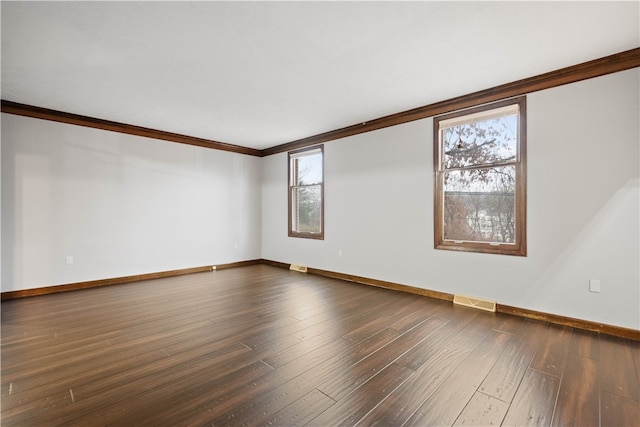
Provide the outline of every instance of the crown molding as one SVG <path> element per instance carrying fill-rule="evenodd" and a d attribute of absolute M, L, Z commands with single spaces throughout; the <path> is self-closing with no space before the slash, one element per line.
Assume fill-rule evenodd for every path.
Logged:
<path fill-rule="evenodd" d="M 483 104 L 526 94 L 638 67 L 640 66 L 640 47 L 539 75 L 435 103 L 361 123 L 283 144 L 262 150 L 262 155 L 266 156 L 327 142 L 338 139 L 422 119 Z"/>
<path fill-rule="evenodd" d="M 144 137 L 184 144 L 256 156 L 260 157 L 262 154 L 261 150 L 249 148 L 232 144 L 184 135 L 116 122 L 80 115 L 14 102 L 6 100 L 1 100 L 1 111 L 5 113 L 87 127 Z"/>
<path fill-rule="evenodd" d="M 168 132 L 38 107 L 5 100 L 1 100 L 1 111 L 6 113 L 117 132 L 185 144 L 261 157 L 302 148 L 388 127 L 426 118 L 470 107 L 530 93 L 630 69 L 640 67 L 640 47 L 597 59 L 469 94 L 442 101 L 346 127 L 308 137 L 260 150 L 227 143 Z"/>

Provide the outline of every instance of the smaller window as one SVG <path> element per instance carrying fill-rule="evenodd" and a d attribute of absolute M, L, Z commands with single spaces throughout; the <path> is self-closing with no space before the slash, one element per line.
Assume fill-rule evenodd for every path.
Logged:
<path fill-rule="evenodd" d="M 288 236 L 293 237 L 298 237 L 318 239 L 324 239 L 324 214 L 323 157 L 323 146 L 319 146 L 291 152 L 288 153 L 289 183 L 288 203 L 289 207 L 288 222 Z"/>
<path fill-rule="evenodd" d="M 525 165 L 526 143 L 526 98 L 522 97 L 444 115 L 434 118 L 435 205 L 435 248 L 522 256 L 526 256 L 526 204 Z"/>

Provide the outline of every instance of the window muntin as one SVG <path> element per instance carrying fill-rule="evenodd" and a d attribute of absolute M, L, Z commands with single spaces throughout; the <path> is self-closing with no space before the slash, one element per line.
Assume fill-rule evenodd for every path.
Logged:
<path fill-rule="evenodd" d="M 514 99 L 445 115 L 434 119 L 434 145 L 436 179 L 435 206 L 435 248 L 448 249 L 526 256 L 525 203 L 525 124 L 526 108 L 525 97 Z"/>
<path fill-rule="evenodd" d="M 323 200 L 324 196 L 323 175 L 323 146 L 290 152 L 288 156 L 289 166 L 289 213 L 288 217 L 289 227 L 289 237 L 302 237 L 320 239 L 324 239 L 324 207 Z"/>

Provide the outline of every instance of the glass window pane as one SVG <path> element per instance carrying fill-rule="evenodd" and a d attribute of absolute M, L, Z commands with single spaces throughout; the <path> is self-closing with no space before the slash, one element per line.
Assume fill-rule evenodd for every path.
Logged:
<path fill-rule="evenodd" d="M 292 225 L 293 231 L 300 232 L 317 233 L 321 233 L 321 208 L 322 204 L 321 197 L 321 189 L 320 185 L 315 185 L 306 187 L 296 187 L 292 188 Z"/>
<path fill-rule="evenodd" d="M 444 218 L 443 237 L 446 240 L 488 242 L 513 244 L 515 240 L 515 166 L 500 167 L 446 172 L 444 176 L 444 195 L 443 214 Z"/>
<path fill-rule="evenodd" d="M 294 185 L 312 185 L 321 183 L 323 179 L 322 172 L 322 153 L 317 153 L 298 157 L 292 159 L 295 172 L 295 176 Z"/>
<path fill-rule="evenodd" d="M 458 168 L 470 166 L 485 165 L 515 161 L 517 154 L 517 114 L 462 124 L 446 128 L 442 130 L 444 168 Z"/>

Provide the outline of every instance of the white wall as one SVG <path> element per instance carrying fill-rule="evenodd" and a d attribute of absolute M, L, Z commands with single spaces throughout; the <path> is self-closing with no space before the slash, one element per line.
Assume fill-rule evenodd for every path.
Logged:
<path fill-rule="evenodd" d="M 6 114 L 2 114 L 2 168 L 2 291 L 8 291 L 254 259 L 261 258 L 260 181 L 260 158 Z M 73 265 L 66 265 L 67 255 L 73 256 Z"/>
<path fill-rule="evenodd" d="M 640 69 L 635 69 L 528 95 L 528 254 L 527 258 L 433 250 L 432 119 L 425 119 L 325 144 L 325 241 L 287 237 L 286 153 L 259 158 L 6 114 L 2 114 L 1 164 L 2 206 L 2 291 L 7 291 L 261 258 L 293 263 L 431 289 L 495 299 L 500 303 L 640 330 L 640 167 Z M 602 293 L 588 293 L 588 279 L 601 279 Z M 74 265 L 65 265 L 66 255 L 74 256 Z"/>
<path fill-rule="evenodd" d="M 426 119 L 330 142 L 325 145 L 325 241 L 287 237 L 287 177 L 286 152 L 263 158 L 262 195 L 262 258 L 389 281 L 432 290 L 490 298 L 504 304 L 640 330 L 640 236 L 639 223 L 640 69 L 635 69 L 528 95 L 528 257 L 520 257 L 433 250 L 433 210 L 432 119 Z M 602 289 L 600 294 L 588 292 L 588 279 L 601 279 Z"/>

